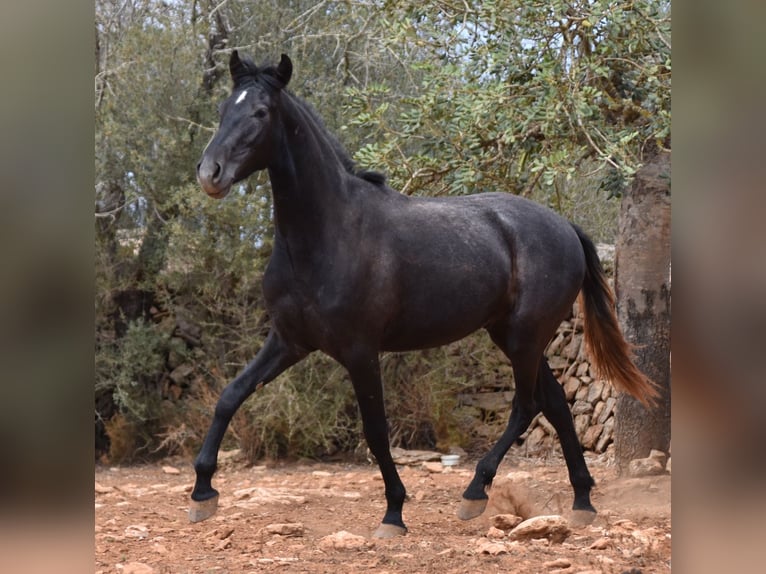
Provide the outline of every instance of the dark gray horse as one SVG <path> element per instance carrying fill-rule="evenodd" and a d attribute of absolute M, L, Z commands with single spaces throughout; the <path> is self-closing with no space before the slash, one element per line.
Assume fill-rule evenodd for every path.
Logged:
<path fill-rule="evenodd" d="M 277 66 L 258 67 L 234 51 L 229 59 L 234 91 L 221 107 L 220 127 L 206 148 L 197 169 L 199 183 L 210 197 L 224 198 L 233 184 L 259 170 L 268 169 L 273 192 L 275 233 L 273 252 L 263 279 L 263 290 L 272 328 L 257 357 L 221 393 L 210 429 L 195 463 L 196 481 L 192 494 L 191 521 L 203 520 L 216 512 L 218 493 L 211 485 L 219 446 L 233 414 L 250 394 L 316 349 L 325 353 L 347 368 L 361 413 L 365 438 L 379 465 L 384 480 L 387 509 L 375 536 L 386 537 L 407 532 L 401 514 L 406 491 L 390 454 L 379 364 L 379 352 L 421 349 L 442 345 L 484 328 L 512 363 L 516 388 L 509 424 L 499 441 L 478 464 L 457 514 L 464 520 L 480 515 L 487 504 L 487 491 L 503 456 L 541 410 L 559 434 L 574 493 L 574 509 L 595 512 L 589 498 L 593 481 L 587 469 L 561 385 L 555 379 L 542 353 L 581 290 L 584 303 L 586 340 L 596 366 L 605 377 L 645 403 L 657 396 L 653 384 L 635 368 L 613 312 L 614 303 L 592 242 L 576 227 L 546 207 L 504 192 L 449 198 L 418 198 L 405 196 L 387 187 L 383 176 L 374 172 L 356 172 L 350 158 L 309 105 L 286 90 L 293 64 L 285 54 Z"/>

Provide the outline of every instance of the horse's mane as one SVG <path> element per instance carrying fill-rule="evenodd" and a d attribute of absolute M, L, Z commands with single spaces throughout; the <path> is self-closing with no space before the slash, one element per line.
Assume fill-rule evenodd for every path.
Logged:
<path fill-rule="evenodd" d="M 326 126 L 322 118 L 311 104 L 287 90 L 283 91 L 289 95 L 293 104 L 297 106 L 324 137 L 348 173 L 379 186 L 386 186 L 386 176 L 378 171 L 358 170 L 355 163 L 338 139 Z M 275 66 L 266 64 L 258 67 L 251 59 L 242 56 L 240 60 L 247 71 L 246 75 L 238 77 L 234 86 L 235 90 L 260 80 L 272 89 L 280 87 Z"/>

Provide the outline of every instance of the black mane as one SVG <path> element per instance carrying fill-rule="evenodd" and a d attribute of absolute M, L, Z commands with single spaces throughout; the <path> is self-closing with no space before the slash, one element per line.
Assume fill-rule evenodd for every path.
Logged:
<path fill-rule="evenodd" d="M 358 170 L 354 161 L 332 131 L 327 128 L 323 120 L 311 104 L 287 90 L 284 90 L 296 105 L 303 110 L 324 136 L 348 173 L 381 187 L 386 186 L 386 175 L 380 172 L 368 170 Z M 251 59 L 242 56 L 240 60 L 246 71 L 234 78 L 233 89 L 241 89 L 261 81 L 271 88 L 279 87 L 276 67 L 268 64 L 257 66 Z"/>

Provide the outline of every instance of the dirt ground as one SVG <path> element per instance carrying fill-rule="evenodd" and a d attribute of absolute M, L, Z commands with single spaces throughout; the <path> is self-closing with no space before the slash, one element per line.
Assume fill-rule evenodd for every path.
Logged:
<path fill-rule="evenodd" d="M 591 497 L 600 514 L 590 525 L 570 525 L 570 531 L 562 542 L 539 538 L 513 542 L 504 530 L 492 530 L 492 516 L 498 514 L 544 515 L 559 514 L 571 519 L 572 493 L 564 463 L 558 456 L 530 460 L 509 454 L 499 469 L 485 514 L 471 521 L 460 521 L 455 514 L 460 497 L 471 476 L 475 461 L 465 459 L 457 467 L 442 468 L 439 462 L 398 467 L 409 494 L 403 517 L 409 529 L 408 535 L 383 541 L 369 537 L 384 514 L 383 482 L 373 464 L 327 463 L 282 463 L 249 467 L 232 456 L 222 461 L 213 483 L 221 493 L 218 514 L 196 525 L 188 521 L 188 502 L 194 476 L 190 461 L 170 460 L 162 464 L 125 467 L 97 467 L 95 474 L 95 573 L 150 574 L 289 572 L 311 573 L 467 573 L 471 572 L 647 574 L 671 572 L 671 520 L 670 475 L 619 479 L 608 455 L 586 457 L 597 484 Z M 333 544 L 341 530 L 361 537 Z"/>

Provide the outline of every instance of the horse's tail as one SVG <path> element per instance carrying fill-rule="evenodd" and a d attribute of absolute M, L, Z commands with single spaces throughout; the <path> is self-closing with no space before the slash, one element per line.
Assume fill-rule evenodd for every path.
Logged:
<path fill-rule="evenodd" d="M 613 293 L 608 284 L 595 247 L 589 237 L 577 226 L 573 224 L 584 251 L 586 263 L 586 271 L 580 298 L 584 308 L 584 333 L 586 346 L 596 369 L 600 375 L 610 381 L 619 389 L 628 393 L 647 406 L 655 405 L 659 394 L 656 385 L 637 368 L 633 362 L 631 345 L 625 340 L 619 326 L 615 311 L 615 302 Z"/>

